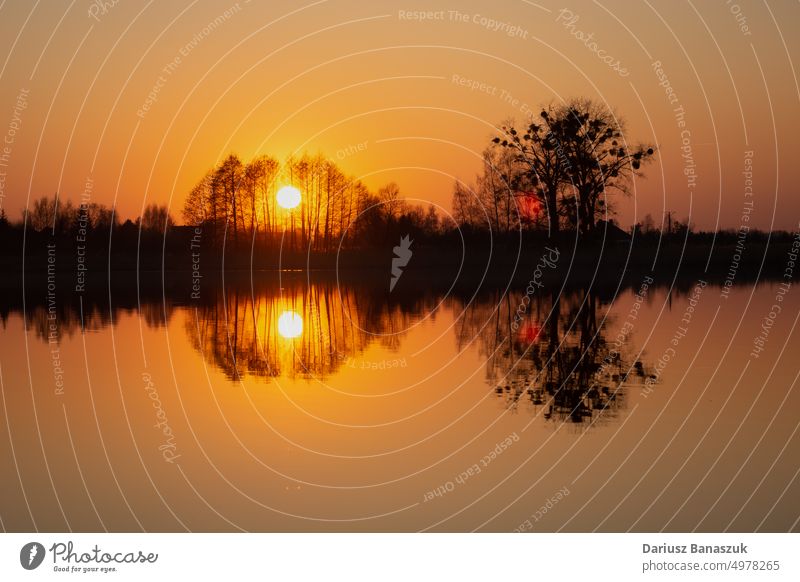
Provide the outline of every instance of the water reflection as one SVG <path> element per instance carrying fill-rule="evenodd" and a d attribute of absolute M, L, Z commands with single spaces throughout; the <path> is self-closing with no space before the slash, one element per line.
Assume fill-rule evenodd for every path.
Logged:
<path fill-rule="evenodd" d="M 645 365 L 631 356 L 633 346 L 622 345 L 610 350 L 604 329 L 614 322 L 608 311 L 612 299 L 588 288 L 527 296 L 523 290 L 487 293 L 468 298 L 454 294 L 441 303 L 433 294 L 407 295 L 390 302 L 383 291 L 369 286 L 340 286 L 333 283 L 284 282 L 282 286 L 266 284 L 256 290 L 234 286 L 207 292 L 205 302 L 182 304 L 144 295 L 137 308 L 147 327 L 166 326 L 176 309 L 186 309 L 185 330 L 192 346 L 232 381 L 249 375 L 269 378 L 284 375 L 323 379 L 363 352 L 373 341 L 396 352 L 407 329 L 420 319 L 436 316 L 437 309 L 451 309 L 456 319 L 454 330 L 459 349 L 475 342 L 486 361 L 486 383 L 509 410 L 517 411 L 520 406 L 530 407 L 544 419 L 578 423 L 616 418 L 625 405 L 626 387 L 645 376 Z M 46 341 L 84 329 L 91 332 L 109 325 L 123 312 L 136 311 L 136 304 L 124 298 L 111 306 L 100 299 L 51 306 L 33 303 L 29 308 L 27 322 L 37 338 Z"/>
<path fill-rule="evenodd" d="M 138 314 L 147 328 L 158 328 L 168 325 L 176 311 L 173 301 L 163 301 L 149 297 L 137 303 L 135 296 L 131 297 L 122 294 L 111 303 L 101 293 L 79 297 L 70 297 L 69 301 L 54 301 L 49 303 L 36 296 L 29 297 L 24 309 L 20 298 L 19 302 L 0 300 L 5 308 L 0 313 L 0 321 L 5 329 L 9 313 L 25 314 L 26 329 L 33 332 L 35 338 L 44 341 L 53 341 L 58 338 L 74 336 L 82 331 L 91 332 L 101 331 L 114 323 L 122 314 Z"/>
<path fill-rule="evenodd" d="M 647 366 L 635 357 L 635 348 L 626 341 L 609 344 L 606 331 L 616 320 L 610 312 L 613 296 L 585 288 L 528 295 L 523 290 L 497 291 L 466 297 L 456 293 L 443 299 L 430 292 L 389 298 L 382 289 L 370 286 L 341 286 L 331 282 L 286 281 L 266 283 L 255 289 L 236 285 L 207 291 L 203 302 L 162 302 L 158 296 L 141 296 L 138 311 L 148 328 L 167 325 L 176 310 L 186 311 L 184 329 L 191 346 L 232 381 L 249 377 L 277 378 L 282 376 L 324 379 L 358 357 L 374 342 L 400 355 L 404 335 L 415 323 L 447 309 L 454 320 L 453 329 L 459 351 L 474 343 L 485 362 L 485 384 L 511 413 L 526 408 L 546 421 L 595 424 L 618 418 L 625 406 L 627 388 L 645 378 Z M 123 312 L 135 310 L 135 303 L 124 297 L 111 308 L 108 303 L 80 299 L 79 305 L 61 303 L 53 316 L 47 304 L 33 304 L 29 309 L 28 325 L 40 340 L 52 339 L 52 323 L 57 322 L 57 336 L 106 327 Z"/>
<path fill-rule="evenodd" d="M 536 526 L 542 530 L 670 530 L 743 528 L 796 529 L 797 497 L 782 494 L 797 475 L 797 406 L 794 317 L 777 321 L 769 338 L 774 351 L 748 363 L 752 330 L 759 330 L 777 292 L 769 285 L 734 289 L 719 318 L 717 295 L 710 286 L 697 305 L 691 328 L 663 370 L 657 364 L 681 325 L 695 280 L 655 288 L 637 304 L 641 280 L 622 288 L 570 288 L 560 293 L 542 289 L 527 297 L 524 290 L 387 292 L 386 285 L 338 285 L 333 281 L 273 279 L 205 288 L 199 300 L 157 287 L 90 294 L 69 302 L 59 289 L 52 314 L 44 293 L 32 288 L 24 306 L 19 294 L 1 301 L 4 406 L 17 457 L 4 456 L 3 474 L 19 475 L 32 500 L 30 515 L 21 488 L 10 489 L 2 508 L 5 527 L 21 531 L 178 529 L 283 531 L 296 530 L 513 530 L 567 484 L 571 494 Z M 515 441 L 487 466 L 443 496 L 425 502 L 427 494 L 462 475 L 509 438 Z M 799 297 L 787 295 L 783 312 L 797 315 Z M 175 464 L 164 458 L 162 446 L 177 448 Z M 625 327 L 635 305 L 639 305 L 633 332 Z M 53 322 L 59 331 L 53 347 L 48 334 Z M 667 491 L 654 506 L 653 490 Z M 721 500 L 707 515 L 709 498 Z M 761 486 L 767 473 L 775 486 Z M 161 423 L 169 423 L 169 441 Z"/>
<path fill-rule="evenodd" d="M 599 422 L 617 417 L 624 407 L 627 387 L 645 377 L 645 365 L 633 357 L 634 347 L 624 340 L 610 347 L 605 329 L 613 324 L 615 318 L 609 313 L 610 299 L 602 300 L 598 293 L 585 289 L 568 293 L 529 297 L 529 304 L 524 292 L 513 292 L 495 297 L 491 300 L 471 303 L 467 308 L 457 335 L 459 343 L 465 345 L 477 337 L 486 360 L 486 381 L 508 409 L 515 411 L 521 406 L 530 407 L 544 419 L 579 423 L 588 421 Z M 520 318 L 521 306 L 526 305 L 525 316 Z"/>
<path fill-rule="evenodd" d="M 463 314 L 456 322 L 456 338 L 460 348 L 476 341 L 486 362 L 486 384 L 509 409 L 516 412 L 520 406 L 528 407 L 547 421 L 579 423 L 615 420 L 625 407 L 626 389 L 643 378 L 646 366 L 631 356 L 633 346 L 623 344 L 611 350 L 604 328 L 614 322 L 608 311 L 611 299 L 603 301 L 597 293 L 582 289 L 560 294 L 554 293 L 533 298 L 530 310 L 520 311 L 524 298 L 524 291 L 485 295 L 470 301 L 454 296 L 445 301 L 440 308 Z M 397 350 L 406 329 L 437 306 L 431 301 L 425 306 L 391 305 L 367 290 L 320 284 L 270 291 L 256 297 L 232 289 L 213 305 L 196 309 L 195 316 L 187 320 L 187 332 L 196 349 L 233 380 L 248 375 L 272 377 L 301 375 L 308 378 L 325 378 L 360 354 L 374 341 Z"/>
<path fill-rule="evenodd" d="M 301 317 L 294 311 L 284 311 L 278 319 L 278 331 L 280 335 L 286 339 L 293 339 L 302 335 L 303 327 L 303 322 Z"/>
<path fill-rule="evenodd" d="M 216 294 L 216 301 L 195 307 L 186 323 L 186 331 L 193 346 L 202 353 L 206 360 L 224 371 L 230 379 L 239 379 L 247 375 L 272 377 L 300 375 L 309 378 L 323 378 L 335 372 L 344 364 L 360 354 L 373 342 L 397 352 L 402 334 L 435 305 L 433 297 L 422 296 L 391 303 L 387 302 L 381 291 L 371 287 L 346 287 L 324 282 L 309 285 L 284 283 L 284 287 L 265 287 L 257 293 L 244 289 L 230 288 Z"/>

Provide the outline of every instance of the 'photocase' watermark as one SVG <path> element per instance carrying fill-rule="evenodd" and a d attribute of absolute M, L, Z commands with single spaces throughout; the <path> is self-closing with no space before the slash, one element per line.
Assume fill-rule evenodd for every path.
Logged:
<path fill-rule="evenodd" d="M 177 453 L 177 447 L 174 434 L 168 421 L 166 413 L 163 407 L 157 390 L 150 373 L 142 372 L 142 379 L 145 384 L 145 390 L 152 401 L 158 421 L 153 427 L 160 429 L 166 439 L 164 443 L 158 447 L 165 461 L 173 464 L 181 455 Z"/>
<path fill-rule="evenodd" d="M 518 330 L 521 322 L 533 295 L 537 287 L 541 289 L 544 285 L 542 279 L 545 268 L 552 269 L 556 269 L 560 254 L 558 249 L 545 247 L 546 254 L 541 257 L 534 270 L 533 275 L 526 288 L 526 292 L 517 308 L 511 327 L 514 332 Z"/>
<path fill-rule="evenodd" d="M 93 18 L 95 21 L 100 22 L 102 17 L 106 16 L 121 0 L 94 0 L 90 5 L 88 9 L 88 17 Z"/>
<path fill-rule="evenodd" d="M 390 283 L 390 292 L 392 292 L 403 272 L 402 268 L 406 267 L 412 256 L 413 252 L 410 248 L 413 242 L 407 234 L 406 236 L 402 237 L 398 246 L 393 247 L 393 251 L 395 256 L 392 260 L 392 265 Z"/>
<path fill-rule="evenodd" d="M 20 552 L 20 565 L 26 570 L 33 570 L 40 566 L 44 559 L 46 554 L 44 546 L 37 542 L 30 542 L 23 546 Z"/>
<path fill-rule="evenodd" d="M 574 37 L 580 41 L 605 64 L 622 77 L 626 77 L 631 73 L 621 64 L 620 60 L 609 54 L 599 46 L 594 37 L 594 32 L 586 33 L 576 27 L 580 17 L 567 8 L 563 8 L 558 13 L 556 20 L 557 23 L 561 23 L 563 27 L 569 31 Z"/>

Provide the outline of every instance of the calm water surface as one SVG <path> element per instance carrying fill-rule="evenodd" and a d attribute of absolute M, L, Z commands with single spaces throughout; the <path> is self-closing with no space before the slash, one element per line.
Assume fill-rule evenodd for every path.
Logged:
<path fill-rule="evenodd" d="M 496 292 L 468 296 L 425 294 L 391 297 L 382 290 L 328 284 L 272 284 L 206 293 L 202 302 L 143 302 L 140 307 L 60 306 L 50 320 L 45 302 L 4 313 L 0 332 L 2 407 L 0 519 L 5 530 L 216 531 L 404 531 L 409 530 L 574 531 L 797 530 L 800 511 L 800 396 L 797 389 L 800 342 L 794 332 L 800 306 L 800 294 L 794 288 L 783 296 L 776 282 L 735 288 L 726 296 L 718 287 L 687 280 L 672 290 L 643 279 L 620 291 Z"/>

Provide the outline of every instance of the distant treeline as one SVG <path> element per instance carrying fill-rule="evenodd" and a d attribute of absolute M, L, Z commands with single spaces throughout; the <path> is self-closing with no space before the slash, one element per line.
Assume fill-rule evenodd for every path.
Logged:
<path fill-rule="evenodd" d="M 430 239 L 454 230 L 455 224 L 446 225 L 433 206 L 412 205 L 402 199 L 398 185 L 392 182 L 372 192 L 360 181 L 347 175 L 333 162 L 320 155 L 292 158 L 281 164 L 273 157 L 261 156 L 244 164 L 236 155 L 229 155 L 216 167 L 208 171 L 190 191 L 183 205 L 182 217 L 186 226 L 200 229 L 205 248 L 239 248 L 265 247 L 328 253 L 341 248 L 361 248 L 393 240 L 398 233 L 421 239 Z M 23 229 L 35 239 L 43 236 L 107 240 L 111 234 L 118 244 L 127 246 L 133 237 L 138 243 L 161 239 L 169 230 L 177 228 L 169 207 L 155 204 L 147 205 L 141 217 L 122 222 L 114 209 L 94 202 L 77 205 L 56 195 L 37 199 L 18 221 L 9 221 L 4 211 L 0 211 L 0 236 L 21 236 Z M 276 192 L 282 185 L 294 185 L 302 192 L 302 204 L 290 211 L 278 206 Z"/>
<path fill-rule="evenodd" d="M 446 256 L 444 248 L 470 259 L 497 245 L 512 252 L 521 246 L 524 252 L 547 243 L 568 247 L 602 240 L 616 243 L 632 240 L 652 246 L 674 243 L 745 247 L 757 242 L 788 242 L 791 234 L 730 231 L 696 233 L 688 218 L 677 221 L 671 211 L 656 219 L 648 215 L 629 229 L 620 229 L 614 221 L 615 197 L 627 194 L 656 150 L 648 144 L 632 144 L 620 118 L 605 106 L 586 99 L 576 99 L 564 104 L 546 106 L 520 127 L 509 121 L 500 127 L 483 154 L 483 168 L 472 184 L 456 180 L 452 198 L 452 218 L 440 216 L 433 205 L 423 206 L 408 203 L 394 182 L 372 191 L 362 181 L 346 174 L 337 164 L 321 155 L 293 156 L 281 162 L 267 154 L 245 162 L 233 153 L 205 173 L 187 194 L 181 212 L 184 225 L 177 226 L 167 206 L 148 204 L 139 218 L 121 221 L 114 209 L 91 201 L 77 205 L 59 195 L 40 197 L 13 223 L 0 209 L 0 238 L 7 263 L 17 263 L 25 240 L 27 254 L 41 253 L 49 242 L 60 241 L 61 256 L 73 250 L 90 254 L 100 263 L 106 255 L 126 256 L 125 267 L 140 266 L 143 257 L 153 266 L 161 266 L 153 257 L 184 256 L 201 249 L 206 259 L 228 255 L 253 264 L 274 265 L 283 254 L 295 256 L 301 263 L 304 255 L 329 256 L 344 251 L 352 253 L 389 252 L 401 237 L 410 236 L 414 250 L 429 247 L 428 255 Z M 302 202 L 291 211 L 278 205 L 278 189 L 290 185 L 300 190 Z"/>
<path fill-rule="evenodd" d="M 601 220 L 613 217 L 612 193 L 626 193 L 632 180 L 655 152 L 649 145 L 630 145 L 621 120 L 607 107 L 582 98 L 565 104 L 548 106 L 519 130 L 510 123 L 503 126 L 483 155 L 483 171 L 473 187 L 457 180 L 453 194 L 453 219 L 442 219 L 432 204 L 426 207 L 405 203 L 395 182 L 373 191 L 322 155 L 291 157 L 282 163 L 266 154 L 245 162 L 233 153 L 209 170 L 187 194 L 182 210 L 184 224 L 202 229 L 204 240 L 215 245 L 258 247 L 288 246 L 314 252 L 327 252 L 341 248 L 367 247 L 405 235 L 426 239 L 452 235 L 457 230 L 503 237 L 524 230 L 541 230 L 554 238 L 564 229 L 585 236 L 596 232 Z M 106 231 L 120 225 L 114 210 L 95 203 L 77 206 L 56 196 L 37 200 L 24 216 L 25 225 L 37 233 L 49 230 L 56 235 L 79 230 Z M 150 204 L 139 219 L 124 223 L 146 233 L 163 232 L 174 224 L 167 208 Z M 293 211 L 279 207 L 277 196 L 280 187 L 290 185 L 301 191 L 302 202 Z"/>

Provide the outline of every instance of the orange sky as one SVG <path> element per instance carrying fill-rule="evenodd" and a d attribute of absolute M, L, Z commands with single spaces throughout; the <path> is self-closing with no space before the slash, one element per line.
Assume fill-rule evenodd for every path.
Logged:
<path fill-rule="evenodd" d="M 649 212 L 659 221 L 666 207 L 682 218 L 690 214 L 698 228 L 739 227 L 745 195 L 745 152 L 752 151 L 754 206 L 751 227 L 797 229 L 800 216 L 798 156 L 800 152 L 800 94 L 793 65 L 800 43 L 792 27 L 800 15 L 798 3 L 716 2 L 574 2 L 563 12 L 563 4 L 517 0 L 498 2 L 365 2 L 330 0 L 305 3 L 248 1 L 140 2 L 118 0 L 34 2 L 9 0 L 0 9 L 0 134 L 0 203 L 14 219 L 30 199 L 58 191 L 77 202 L 91 178 L 91 200 L 117 206 L 122 217 L 137 216 L 146 202 L 169 203 L 178 217 L 186 190 L 227 152 L 234 152 L 247 159 L 264 152 L 281 158 L 294 151 L 323 152 L 371 186 L 397 180 L 403 194 L 449 207 L 454 178 L 473 180 L 481 150 L 493 135 L 493 126 L 548 101 L 585 96 L 608 102 L 627 120 L 632 140 L 658 143 L 659 155 L 632 198 L 618 202 L 623 225 Z M 680 146 L 689 144 L 698 180 L 693 190 L 688 185 Z M 679 127 L 675 107 L 683 107 L 685 127 Z M 674 91 L 673 103 L 668 102 L 667 85 Z M 652 64 L 660 60 L 661 78 Z"/>

